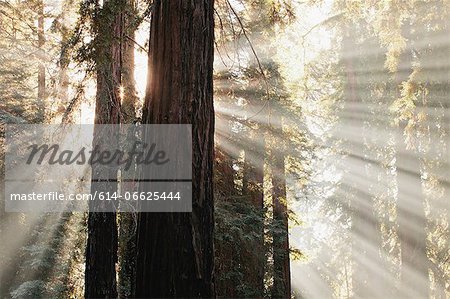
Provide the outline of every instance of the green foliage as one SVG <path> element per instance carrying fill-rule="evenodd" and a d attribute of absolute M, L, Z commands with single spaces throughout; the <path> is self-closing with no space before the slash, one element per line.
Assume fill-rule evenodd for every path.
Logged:
<path fill-rule="evenodd" d="M 259 290 L 253 288 L 252 284 L 247 283 L 249 277 L 243 277 L 246 272 L 244 267 L 255 268 L 256 264 L 262 261 L 265 265 L 266 276 L 265 281 L 264 297 L 268 298 L 271 297 L 271 283 L 276 275 L 282 277 L 282 273 L 273 273 L 273 265 L 269 262 L 269 258 L 275 254 L 281 255 L 286 254 L 284 248 L 273 248 L 272 244 L 276 243 L 279 244 L 283 243 L 285 230 L 284 225 L 281 221 L 267 221 L 266 215 L 268 211 L 259 209 L 255 207 L 244 197 L 237 197 L 225 198 L 218 196 L 215 206 L 215 218 L 216 224 L 215 228 L 216 266 L 216 274 L 218 297 L 228 296 L 226 287 L 231 285 L 235 287 L 235 291 L 234 296 L 241 298 L 255 297 L 259 294 Z M 302 260 L 305 258 L 303 254 L 299 249 L 291 248 L 289 253 L 294 260 Z M 254 244 L 259 242 L 262 237 L 264 241 L 264 247 L 257 249 Z M 264 231 L 259 230 L 263 225 Z M 249 263 L 252 260 L 255 264 Z"/>
<path fill-rule="evenodd" d="M 39 57 L 36 56 L 36 47 L 32 41 L 33 34 L 35 29 L 31 19 L 36 15 L 32 10 L 34 5 L 31 1 L 18 4 L 10 4 L 7 2 L 0 2 L 0 33 L 0 92 L 1 96 L 0 109 L 11 113 L 16 116 L 20 115 L 29 121 L 33 121 L 37 110 L 37 103 L 34 94 L 34 84 L 31 83 L 35 75 L 34 71 Z"/>
<path fill-rule="evenodd" d="M 260 292 L 247 283 L 245 278 L 244 280 L 245 267 L 253 267 L 247 263 L 250 259 L 256 262 L 267 259 L 265 253 L 252 250 L 254 245 L 262 238 L 261 233 L 258 233 L 259 229 L 264 222 L 264 214 L 258 209 L 251 205 L 248 201 L 240 200 L 225 201 L 220 199 L 216 201 L 215 212 L 216 229 L 215 234 L 217 272 L 218 294 L 219 297 L 224 296 L 223 291 L 223 286 L 231 285 L 235 287 L 237 293 L 233 295 L 240 297 L 251 297 Z"/>
<path fill-rule="evenodd" d="M 83 250 L 81 246 L 84 244 L 84 216 L 79 213 L 68 213 L 64 214 L 49 214 L 42 218 L 42 222 L 32 228 L 29 244 L 23 247 L 21 254 L 22 260 L 16 280 L 20 283 L 11 291 L 12 298 L 65 298 L 69 297 L 73 294 L 79 293 L 77 280 L 82 279 L 77 273 L 80 262 L 80 257 L 82 263 Z"/>
<path fill-rule="evenodd" d="M 84 64 L 86 69 L 89 73 L 93 73 L 95 69 L 95 65 L 104 63 L 106 62 L 98 60 L 103 56 L 99 53 L 103 48 L 97 43 L 102 43 L 106 45 L 110 44 L 114 38 L 123 40 L 130 37 L 124 36 L 114 37 L 112 34 L 108 34 L 113 30 L 112 26 L 115 17 L 118 13 L 122 13 L 129 18 L 127 25 L 132 28 L 137 28 L 145 18 L 149 16 L 151 5 L 144 10 L 140 7 L 136 8 L 130 4 L 130 1 L 113 0 L 105 1 L 103 6 L 99 6 L 98 1 L 92 0 L 81 1 L 76 24 L 67 42 L 67 48 L 74 52 L 74 60 L 81 64 Z M 122 31 L 127 33 L 130 28 L 123 28 Z"/>

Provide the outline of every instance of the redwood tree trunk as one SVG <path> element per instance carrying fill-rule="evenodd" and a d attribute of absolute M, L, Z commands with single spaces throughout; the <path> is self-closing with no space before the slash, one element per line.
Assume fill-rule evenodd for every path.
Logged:
<path fill-rule="evenodd" d="M 97 87 L 93 149 L 97 144 L 100 150 L 106 150 L 98 143 L 97 134 L 100 134 L 100 127 L 96 124 L 120 124 L 120 105 L 119 88 L 121 81 L 120 63 L 121 59 L 121 46 L 120 41 L 122 26 L 122 20 L 120 10 L 120 0 L 105 1 L 101 12 L 94 21 L 97 35 L 95 40 L 96 50 L 96 63 Z M 110 212 L 90 212 L 88 218 L 88 233 L 86 253 L 85 288 L 85 298 L 117 298 L 116 266 L 117 260 L 117 248 L 118 244 L 116 213 Z M 112 194 L 117 191 L 117 181 L 97 181 L 97 179 L 112 178 L 117 178 L 117 169 L 103 165 L 95 164 L 92 167 L 92 175 L 91 192 L 108 192 Z M 118 133 L 115 126 L 108 126 L 108 132 L 101 130 L 102 137 L 107 136 L 113 142 Z M 98 205 L 103 203 L 90 202 L 90 209 L 99 207 Z"/>
<path fill-rule="evenodd" d="M 271 154 L 272 182 L 272 191 L 273 219 L 275 224 L 278 229 L 274 229 L 273 241 L 274 282 L 272 292 L 272 298 L 291 298 L 290 254 L 289 241 L 288 216 L 287 196 L 286 187 L 285 162 L 285 142 L 284 142 L 282 118 L 280 112 L 276 111 L 273 118 L 274 127 L 274 140 Z"/>
<path fill-rule="evenodd" d="M 137 269 L 136 278 L 136 298 L 167 297 L 207 298 L 215 296 L 214 283 L 214 260 L 213 237 L 214 228 L 213 209 L 213 178 L 214 120 L 212 75 L 213 67 L 213 33 L 214 28 L 213 11 L 213 1 L 157 0 L 153 2 L 149 45 L 148 80 L 145 102 L 143 110 L 143 122 L 149 124 L 161 124 L 168 123 L 192 124 L 193 141 L 192 190 L 192 213 L 140 213 L 138 220 Z"/>

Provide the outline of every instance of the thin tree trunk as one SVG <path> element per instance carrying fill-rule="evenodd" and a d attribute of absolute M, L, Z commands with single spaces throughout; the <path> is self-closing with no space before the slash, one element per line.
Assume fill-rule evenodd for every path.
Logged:
<path fill-rule="evenodd" d="M 143 113 L 143 123 L 152 124 L 171 123 L 192 124 L 193 139 L 192 196 L 192 213 L 140 213 L 138 220 L 138 236 L 136 286 L 136 298 L 164 297 L 206 298 L 215 296 L 214 279 L 214 260 L 213 237 L 214 230 L 213 205 L 213 179 L 214 117 L 212 80 L 214 24 L 213 13 L 213 1 L 157 0 L 153 2 L 149 45 L 148 82 Z"/>
<path fill-rule="evenodd" d="M 245 285 L 251 289 L 251 293 L 248 296 L 261 298 L 264 294 L 264 275 L 266 260 L 264 241 L 264 192 L 263 188 L 264 180 L 264 164 L 265 144 L 264 135 L 261 129 L 259 128 L 251 131 L 248 145 L 245 151 L 242 193 L 247 203 L 251 205 L 258 217 L 255 222 L 250 223 L 248 227 L 243 229 L 250 236 L 255 236 L 248 242 L 242 244 L 243 268 L 243 274 Z"/>
<path fill-rule="evenodd" d="M 135 122 L 136 118 L 136 105 L 139 99 L 137 95 L 136 84 L 134 77 L 135 65 L 135 45 L 134 45 L 136 26 L 136 7 L 135 0 L 126 0 L 126 7 L 124 13 L 123 37 L 122 50 L 123 51 L 122 58 L 123 59 L 122 66 L 123 99 L 122 101 L 123 121 L 126 124 L 131 124 Z"/>
<path fill-rule="evenodd" d="M 135 0 L 127 0 L 123 18 L 122 67 L 121 71 L 123 92 L 122 99 L 122 113 L 123 117 L 122 122 L 127 125 L 128 132 L 125 132 L 129 141 L 125 143 L 126 151 L 131 151 L 135 133 L 134 124 L 136 120 L 136 106 L 139 99 L 137 95 L 136 84 L 134 77 L 135 65 L 135 50 L 134 43 L 136 27 L 136 8 Z M 135 268 L 136 244 L 136 229 L 137 217 L 136 213 L 128 212 L 124 212 L 119 214 L 119 287 L 118 289 L 120 298 L 130 298 L 134 297 Z M 121 182 L 121 193 L 129 192 L 131 193 L 138 190 L 138 184 L 135 182 Z M 134 166 L 127 170 L 122 169 L 121 174 L 123 179 L 131 180 L 130 179 L 136 178 L 136 170 Z"/>
<path fill-rule="evenodd" d="M 38 68 L 38 121 L 43 123 L 45 119 L 45 111 L 46 91 L 46 87 L 45 64 L 44 60 L 45 52 L 44 47 L 45 43 L 44 26 L 45 19 L 44 16 L 44 3 L 42 0 L 38 2 L 38 26 L 37 30 L 38 44 L 39 51 L 38 52 L 39 57 Z"/>
<path fill-rule="evenodd" d="M 95 41 L 96 47 L 97 86 L 94 135 L 93 147 L 98 146 L 101 151 L 103 145 L 98 143 L 98 134 L 102 134 L 103 138 L 110 138 L 110 142 L 114 143 L 118 133 L 116 126 L 110 126 L 106 129 L 96 125 L 99 124 L 120 124 L 120 105 L 119 88 L 121 80 L 120 66 L 121 56 L 121 46 L 120 41 L 122 26 L 122 20 L 120 12 L 120 0 L 115 1 L 111 0 L 105 2 L 102 10 L 103 14 L 99 15 L 95 21 L 97 36 Z M 117 298 L 116 266 L 117 260 L 117 249 L 118 243 L 116 213 L 110 212 L 90 212 L 88 218 L 88 234 L 86 254 L 85 291 L 85 298 Z M 111 181 L 107 182 L 95 180 L 100 179 L 117 177 L 117 169 L 95 163 L 92 167 L 92 175 L 91 192 L 108 192 L 112 194 L 117 191 L 117 182 Z M 90 201 L 90 208 L 98 208 L 98 203 Z"/>
<path fill-rule="evenodd" d="M 216 200 L 231 203 L 235 202 L 236 190 L 234 181 L 235 171 L 233 168 L 233 158 L 231 154 L 227 152 L 225 145 L 230 141 L 231 129 L 228 117 L 222 115 L 217 117 L 224 117 L 226 122 L 226 131 L 216 139 L 214 174 L 214 188 L 216 196 Z M 216 279 L 216 292 L 218 297 L 229 298 L 234 298 L 238 296 L 237 289 L 239 283 L 235 278 L 227 276 L 239 267 L 239 262 L 235 259 L 239 258 L 235 254 L 235 246 L 234 242 L 227 241 L 221 242 L 215 242 L 216 255 L 215 262 L 215 268 L 217 273 L 221 273 L 227 279 Z"/>
<path fill-rule="evenodd" d="M 67 21 L 65 9 L 66 9 L 68 4 L 64 1 L 62 9 L 63 9 L 59 22 L 60 22 L 61 45 L 60 52 L 59 65 L 58 88 L 57 92 L 59 103 L 59 110 L 64 111 L 66 106 L 69 102 L 69 81 L 68 68 L 70 61 L 67 45 L 69 37 L 69 30 L 65 24 Z M 69 113 L 68 118 L 64 119 L 64 123 L 73 123 L 73 114 Z"/>

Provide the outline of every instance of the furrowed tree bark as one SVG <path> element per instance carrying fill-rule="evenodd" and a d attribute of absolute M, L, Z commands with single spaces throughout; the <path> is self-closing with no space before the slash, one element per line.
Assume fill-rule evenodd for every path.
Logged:
<path fill-rule="evenodd" d="M 136 298 L 173 297 L 204 298 L 215 296 L 214 281 L 214 260 L 213 237 L 214 228 L 213 209 L 213 180 L 214 118 L 212 78 L 214 25 L 213 14 L 213 1 L 157 0 L 153 2 L 150 34 L 148 67 L 149 71 L 145 102 L 143 110 L 143 123 L 152 124 L 192 124 L 193 139 L 192 196 L 192 213 L 141 213 L 138 218 L 137 271 L 136 275 Z"/>
<path fill-rule="evenodd" d="M 278 108 L 273 117 L 274 126 L 273 131 L 274 135 L 271 153 L 272 183 L 272 194 L 273 218 L 276 228 L 273 234 L 273 252 L 274 274 L 274 282 L 272 292 L 272 298 L 291 298 L 290 252 L 289 241 L 288 214 L 286 185 L 285 162 L 285 149 L 286 145 L 283 133 L 283 122 L 281 113 Z"/>
<path fill-rule="evenodd" d="M 117 126 L 100 127 L 96 125 L 109 124 L 120 124 L 120 104 L 119 88 L 121 81 L 120 63 L 121 59 L 121 46 L 120 41 L 122 26 L 122 20 L 120 10 L 120 0 L 110 0 L 104 2 L 103 6 L 94 19 L 94 23 L 96 36 L 94 42 L 96 46 L 96 62 L 97 88 L 93 147 L 100 146 L 100 151 L 105 149 L 98 139 L 99 134 L 106 136 L 113 145 L 118 135 Z M 117 298 L 116 268 L 118 243 L 116 213 L 112 212 L 90 212 L 88 218 L 88 233 L 86 253 L 85 288 L 85 298 Z M 117 180 L 106 181 L 95 181 L 99 178 L 117 178 L 117 169 L 106 165 L 93 164 L 92 169 L 91 193 L 97 192 L 108 192 L 112 194 L 117 191 Z M 97 208 L 104 203 L 90 202 L 90 209 Z"/>

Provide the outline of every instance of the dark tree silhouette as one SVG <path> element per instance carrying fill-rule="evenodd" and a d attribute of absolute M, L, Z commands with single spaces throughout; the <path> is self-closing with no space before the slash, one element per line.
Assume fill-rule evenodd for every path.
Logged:
<path fill-rule="evenodd" d="M 136 288 L 136 298 L 148 297 L 214 297 L 214 263 L 213 234 L 214 230 L 213 207 L 213 177 L 214 119 L 212 74 L 213 68 L 213 40 L 214 36 L 213 1 L 158 0 L 153 3 L 150 34 L 148 67 L 149 71 L 145 102 L 143 110 L 143 123 L 152 124 L 192 124 L 192 146 L 193 150 L 192 179 L 192 213 L 140 213 L 138 220 L 138 230 Z"/>
<path fill-rule="evenodd" d="M 96 35 L 94 42 L 96 47 L 95 59 L 96 67 L 97 85 L 93 149 L 98 145 L 100 150 L 104 150 L 105 144 L 115 144 L 114 138 L 118 138 L 116 126 L 102 127 L 96 125 L 115 124 L 120 124 L 120 104 L 119 87 L 121 83 L 121 73 L 120 69 L 121 55 L 121 46 L 120 39 L 122 32 L 122 22 L 120 4 L 120 0 L 106 1 L 94 20 Z M 117 298 L 116 268 L 118 243 L 116 213 L 90 212 L 88 218 L 88 234 L 86 254 L 85 293 L 85 298 Z M 92 177 L 91 192 L 108 192 L 112 194 L 117 191 L 117 181 L 104 181 L 105 178 L 110 179 L 117 178 L 117 169 L 107 165 L 93 164 L 92 169 Z M 91 201 L 90 208 L 101 208 L 98 203 Z M 100 135 L 104 141 L 107 137 L 110 142 L 100 143 Z"/>

